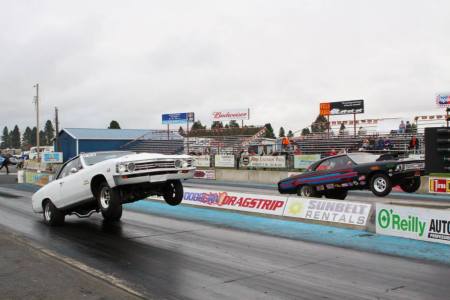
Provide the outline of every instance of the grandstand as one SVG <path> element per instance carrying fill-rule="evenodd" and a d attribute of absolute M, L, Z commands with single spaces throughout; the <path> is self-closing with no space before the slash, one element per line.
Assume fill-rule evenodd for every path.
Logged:
<path fill-rule="evenodd" d="M 325 133 L 320 134 L 309 134 L 311 135 L 295 138 L 293 141 L 303 154 L 320 154 L 325 155 L 334 150 L 339 152 L 343 150 L 348 152 L 352 152 L 361 150 L 364 140 L 369 141 L 369 146 L 365 147 L 364 151 L 371 152 L 379 152 L 381 153 L 390 151 L 405 154 L 409 152 L 409 144 L 411 139 L 414 134 L 377 134 L 354 136 L 335 136 L 331 135 L 329 136 Z M 419 142 L 419 148 L 414 152 L 423 153 L 424 149 L 424 136 L 422 132 L 416 135 Z M 388 149 L 380 147 L 378 145 L 380 139 L 390 142 L 391 147 Z"/>
<path fill-rule="evenodd" d="M 156 153 L 165 154 L 178 154 L 183 152 L 183 138 L 177 131 L 155 130 L 149 130 L 148 132 L 132 141 L 122 146 L 122 150 L 128 150 L 136 152 Z"/>

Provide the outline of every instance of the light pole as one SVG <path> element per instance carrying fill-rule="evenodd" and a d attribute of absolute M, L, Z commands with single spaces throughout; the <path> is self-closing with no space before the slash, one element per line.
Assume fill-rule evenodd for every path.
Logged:
<path fill-rule="evenodd" d="M 36 145 L 37 155 L 37 159 L 39 162 L 40 158 L 40 141 L 39 118 L 39 83 L 36 83 L 33 87 L 37 88 L 36 89 L 35 103 L 36 107 L 36 140 L 37 144 Z"/>

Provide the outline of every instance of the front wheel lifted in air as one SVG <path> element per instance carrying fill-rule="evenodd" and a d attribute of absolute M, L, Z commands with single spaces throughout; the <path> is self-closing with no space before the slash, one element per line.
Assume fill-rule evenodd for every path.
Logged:
<path fill-rule="evenodd" d="M 58 226 L 63 225 L 65 218 L 65 217 L 64 213 L 59 210 L 56 207 L 50 200 L 46 200 L 44 203 L 43 207 L 44 213 L 43 212 L 44 222 L 47 224 L 51 226 Z"/>
<path fill-rule="evenodd" d="M 180 180 L 171 180 L 173 181 L 169 181 L 165 184 L 163 193 L 163 197 L 167 204 L 174 206 L 178 205 L 182 202 L 183 196 L 183 186 Z"/>

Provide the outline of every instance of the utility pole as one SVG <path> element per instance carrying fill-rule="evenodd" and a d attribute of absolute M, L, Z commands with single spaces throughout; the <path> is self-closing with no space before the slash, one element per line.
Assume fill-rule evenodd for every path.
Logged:
<path fill-rule="evenodd" d="M 60 148 L 59 143 L 59 122 L 58 113 L 58 109 L 59 108 L 55 107 L 55 130 L 56 134 L 55 135 L 55 152 L 59 152 Z"/>
<path fill-rule="evenodd" d="M 36 83 L 34 86 L 36 89 L 35 103 L 36 107 L 36 138 L 37 146 L 36 144 L 37 150 L 37 159 L 39 162 L 40 158 L 40 138 L 39 119 L 39 83 Z"/>

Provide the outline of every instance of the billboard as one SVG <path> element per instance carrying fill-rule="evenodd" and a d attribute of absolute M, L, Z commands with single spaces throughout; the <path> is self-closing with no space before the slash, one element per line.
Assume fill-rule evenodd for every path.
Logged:
<path fill-rule="evenodd" d="M 450 94 L 439 94 L 437 95 L 436 96 L 436 104 L 440 107 L 449 107 L 450 105 Z"/>
<path fill-rule="evenodd" d="M 320 160 L 321 156 L 320 154 L 309 154 L 305 155 L 294 155 L 294 168 L 297 169 L 307 169 L 310 165 L 319 160 Z"/>
<path fill-rule="evenodd" d="M 286 160 L 285 156 L 246 156 L 242 158 L 242 166 L 248 167 L 271 168 L 285 168 L 286 166 Z"/>
<path fill-rule="evenodd" d="M 163 114 L 162 117 L 162 124 L 184 124 L 188 122 L 194 122 L 194 114 L 193 112 L 190 112 L 186 113 L 179 113 Z"/>
<path fill-rule="evenodd" d="M 42 157 L 42 162 L 47 163 L 62 163 L 63 161 L 63 152 L 43 152 Z"/>
<path fill-rule="evenodd" d="M 250 116 L 250 110 L 248 109 L 236 109 L 234 110 L 230 110 L 216 111 L 212 112 L 213 121 L 221 121 L 240 120 L 248 120 Z"/>
<path fill-rule="evenodd" d="M 349 100 L 351 101 L 330 102 L 320 103 L 320 114 L 324 116 L 333 115 L 357 114 L 364 113 L 364 100 Z"/>
<path fill-rule="evenodd" d="M 443 209 L 437 209 L 417 207 L 410 207 L 377 203 L 376 206 L 376 233 L 381 234 L 407 238 L 432 242 L 450 244 L 450 211 Z"/>

